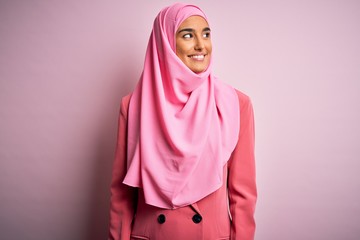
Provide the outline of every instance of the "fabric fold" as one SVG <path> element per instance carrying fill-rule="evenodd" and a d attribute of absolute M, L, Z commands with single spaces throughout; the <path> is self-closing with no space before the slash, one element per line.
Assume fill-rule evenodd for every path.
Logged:
<path fill-rule="evenodd" d="M 147 204 L 163 208 L 173 209 L 194 203 L 218 189 L 222 183 L 223 168 L 230 156 L 237 143 L 240 122 L 238 97 L 234 89 L 215 78 L 212 73 L 212 60 L 205 72 L 197 74 L 191 71 L 176 55 L 175 38 L 176 31 L 182 22 L 187 18 L 194 15 L 200 16 L 207 20 L 206 16 L 197 6 L 177 3 L 161 10 L 154 22 L 146 53 L 143 72 L 130 100 L 128 119 L 128 147 L 127 152 L 128 170 L 124 180 L 125 184 L 143 189 L 145 200 Z"/>

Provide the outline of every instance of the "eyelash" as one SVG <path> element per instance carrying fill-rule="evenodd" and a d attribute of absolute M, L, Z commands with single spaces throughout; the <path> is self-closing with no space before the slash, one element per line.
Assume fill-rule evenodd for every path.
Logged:
<path fill-rule="evenodd" d="M 183 38 L 188 39 L 188 38 L 192 38 L 193 36 L 193 34 L 189 33 L 187 33 L 183 35 Z M 208 33 L 204 33 L 203 35 L 205 38 L 209 38 L 210 36 L 210 32 L 206 32 Z"/>

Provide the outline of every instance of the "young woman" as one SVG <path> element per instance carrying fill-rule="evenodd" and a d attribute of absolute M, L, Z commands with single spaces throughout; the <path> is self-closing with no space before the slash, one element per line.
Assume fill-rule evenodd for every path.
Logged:
<path fill-rule="evenodd" d="M 249 240 L 254 238 L 255 227 L 254 212 L 257 195 L 255 177 L 253 109 L 249 97 L 218 80 L 212 73 L 212 53 L 211 30 L 206 17 L 201 9 L 193 5 L 177 3 L 161 10 L 155 20 L 147 49 L 143 72 L 134 92 L 122 98 L 119 121 L 118 140 L 111 187 L 111 206 L 109 239 L 145 239 L 168 240 L 234 239 Z"/>

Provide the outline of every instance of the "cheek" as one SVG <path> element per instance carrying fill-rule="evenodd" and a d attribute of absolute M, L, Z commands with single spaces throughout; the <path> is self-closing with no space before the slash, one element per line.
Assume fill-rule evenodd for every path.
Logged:
<path fill-rule="evenodd" d="M 191 43 L 189 42 L 182 41 L 178 41 L 176 46 L 176 54 L 179 55 L 187 55 L 191 48 Z"/>
<path fill-rule="evenodd" d="M 187 56 L 186 52 L 182 49 L 179 49 L 179 50 L 176 54 L 181 61 L 185 63 L 187 60 Z"/>
<path fill-rule="evenodd" d="M 210 41 L 207 46 L 207 49 L 210 54 L 212 51 L 212 44 Z"/>
<path fill-rule="evenodd" d="M 186 55 L 183 50 L 182 48 L 178 47 L 176 49 L 176 54 L 179 59 L 184 63 L 185 63 L 186 59 Z"/>
<path fill-rule="evenodd" d="M 176 49 L 176 55 L 181 58 L 184 53 L 184 51 L 181 45 L 179 44 L 177 44 Z"/>

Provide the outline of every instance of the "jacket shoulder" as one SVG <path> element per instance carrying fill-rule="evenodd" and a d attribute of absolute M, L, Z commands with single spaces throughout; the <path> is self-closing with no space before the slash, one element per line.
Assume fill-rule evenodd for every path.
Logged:
<path fill-rule="evenodd" d="M 248 95 L 241 91 L 237 89 L 235 89 L 236 92 L 238 96 L 240 105 L 240 108 L 245 107 L 251 105 L 251 99 Z"/>
<path fill-rule="evenodd" d="M 127 115 L 130 101 L 132 94 L 133 93 L 129 93 L 129 94 L 123 97 L 122 97 L 121 101 L 120 112 L 126 119 L 127 117 Z"/>

